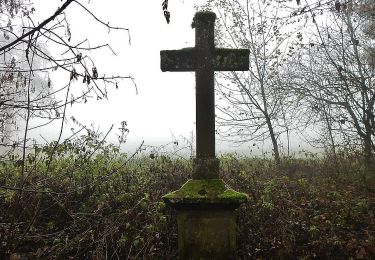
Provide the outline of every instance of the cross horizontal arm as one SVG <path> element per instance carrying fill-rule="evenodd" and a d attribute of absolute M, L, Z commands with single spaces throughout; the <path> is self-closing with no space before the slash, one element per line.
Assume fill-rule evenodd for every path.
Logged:
<path fill-rule="evenodd" d="M 161 69 L 163 72 L 168 71 L 195 71 L 197 68 L 196 63 L 196 49 L 192 48 L 185 48 L 187 49 L 175 50 L 168 50 L 160 51 L 161 63 Z"/>
<path fill-rule="evenodd" d="M 214 62 L 213 60 L 214 66 L 214 70 L 217 71 L 247 71 L 249 68 L 249 57 L 250 51 L 247 49 L 227 49 L 221 48 L 223 49 L 215 49 Z"/>
<path fill-rule="evenodd" d="M 175 50 L 165 50 L 160 52 L 161 58 L 161 71 L 178 71 L 182 72 L 187 71 L 195 71 L 208 65 L 205 63 L 201 63 L 199 57 L 204 54 L 200 50 L 193 48 L 185 48 L 187 49 Z M 213 64 L 213 69 L 216 71 L 245 71 L 249 69 L 249 49 L 214 49 L 213 53 L 209 56 L 209 64 Z"/>

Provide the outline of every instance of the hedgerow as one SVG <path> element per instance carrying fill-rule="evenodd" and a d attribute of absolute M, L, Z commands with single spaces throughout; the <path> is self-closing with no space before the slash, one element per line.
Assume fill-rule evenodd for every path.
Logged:
<path fill-rule="evenodd" d="M 43 147 L 35 147 L 34 152 L 29 154 L 23 171 L 18 156 L 14 155 L 0 164 L 0 259 L 22 257 L 36 259 L 177 259 L 177 239 L 176 212 L 166 207 L 160 198 L 165 194 L 180 187 L 191 176 L 192 160 L 173 158 L 165 155 L 148 157 L 144 155 L 131 156 L 121 153 L 117 146 L 104 144 L 97 141 L 97 136 L 89 135 L 73 141 L 68 141 L 61 144 L 52 143 Z M 286 258 L 317 259 L 375 258 L 375 181 L 373 175 L 364 174 L 355 158 L 342 155 L 335 158 L 335 162 L 329 157 L 311 157 L 303 159 L 284 158 L 282 165 L 277 165 L 270 159 L 248 158 L 230 154 L 220 156 L 220 175 L 234 189 L 249 194 L 250 200 L 238 209 L 238 253 L 240 259 L 273 259 Z"/>

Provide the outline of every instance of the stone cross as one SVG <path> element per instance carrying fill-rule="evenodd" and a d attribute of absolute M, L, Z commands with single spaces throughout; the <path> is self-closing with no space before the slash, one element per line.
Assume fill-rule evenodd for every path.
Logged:
<path fill-rule="evenodd" d="M 195 47 L 186 49 L 161 51 L 161 71 L 196 71 L 196 115 L 197 157 L 194 162 L 193 180 L 189 180 L 178 190 L 163 196 L 163 200 L 178 211 L 177 212 L 179 259 L 184 260 L 232 260 L 237 258 L 236 249 L 236 210 L 240 204 L 246 202 L 248 198 L 246 194 L 232 190 L 219 176 L 219 162 L 215 155 L 215 111 L 214 88 L 214 71 L 249 70 L 249 49 L 216 49 L 214 43 L 214 26 L 216 15 L 212 12 L 197 12 L 194 18 L 192 26 L 196 29 Z"/>
<path fill-rule="evenodd" d="M 215 111 L 214 88 L 214 71 L 246 71 L 249 67 L 249 49 L 231 49 L 215 48 L 214 39 L 214 28 L 216 16 L 214 12 L 197 12 L 193 20 L 192 27 L 195 28 L 195 48 L 189 48 L 178 50 L 165 50 L 160 52 L 161 56 L 161 70 L 174 72 L 195 71 L 196 81 L 196 154 L 195 169 L 193 175 L 193 179 L 207 179 L 218 178 L 218 162 L 215 158 Z"/>

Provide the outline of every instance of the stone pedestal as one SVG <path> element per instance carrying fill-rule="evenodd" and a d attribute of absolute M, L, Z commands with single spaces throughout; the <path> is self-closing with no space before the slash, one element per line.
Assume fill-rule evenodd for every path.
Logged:
<path fill-rule="evenodd" d="M 178 190 L 164 196 L 163 199 L 166 203 L 177 210 L 178 232 L 179 259 L 183 260 L 236 259 L 236 210 L 240 204 L 247 201 L 247 195 L 230 189 L 221 179 L 200 179 L 196 180 L 190 180 L 186 183 Z"/>

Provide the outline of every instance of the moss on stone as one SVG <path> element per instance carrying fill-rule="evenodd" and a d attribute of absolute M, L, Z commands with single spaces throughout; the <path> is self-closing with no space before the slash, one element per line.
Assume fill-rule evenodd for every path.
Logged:
<path fill-rule="evenodd" d="M 163 200 L 167 203 L 173 206 L 184 205 L 198 205 L 200 204 L 205 205 L 209 204 L 214 206 L 215 205 L 224 205 L 231 206 L 229 205 L 237 206 L 247 201 L 248 198 L 246 194 L 234 191 L 230 188 L 220 179 L 203 179 L 199 180 L 190 180 L 185 183 L 179 190 L 175 191 L 163 196 Z"/>

